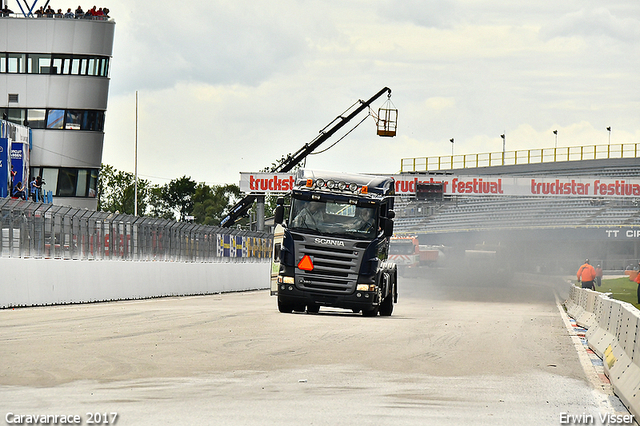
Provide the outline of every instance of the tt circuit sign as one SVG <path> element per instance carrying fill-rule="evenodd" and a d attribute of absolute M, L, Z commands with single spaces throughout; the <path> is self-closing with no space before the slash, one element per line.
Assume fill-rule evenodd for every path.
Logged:
<path fill-rule="evenodd" d="M 419 177 L 415 175 L 394 175 L 396 195 L 415 196 L 417 187 L 422 184 L 441 184 L 443 195 L 506 196 L 525 196 L 564 197 L 570 196 L 585 197 L 627 197 L 631 198 L 640 197 L 640 179 L 613 179 L 589 177 L 555 177 L 533 176 L 522 177 L 502 176 L 458 176 L 452 175 L 433 177 Z M 295 179 L 293 174 L 281 173 L 241 173 L 240 186 L 241 191 L 249 193 L 286 193 L 293 189 Z"/>

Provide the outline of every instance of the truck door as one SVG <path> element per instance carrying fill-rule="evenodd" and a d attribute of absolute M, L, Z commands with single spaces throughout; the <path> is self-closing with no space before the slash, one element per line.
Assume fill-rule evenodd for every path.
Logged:
<path fill-rule="evenodd" d="M 277 224 L 274 231 L 274 235 L 272 251 L 271 273 L 270 276 L 270 295 L 277 295 L 278 289 L 278 285 L 277 278 L 279 273 L 280 263 L 280 255 L 281 247 L 283 240 L 284 232 L 284 228 L 279 224 Z"/>

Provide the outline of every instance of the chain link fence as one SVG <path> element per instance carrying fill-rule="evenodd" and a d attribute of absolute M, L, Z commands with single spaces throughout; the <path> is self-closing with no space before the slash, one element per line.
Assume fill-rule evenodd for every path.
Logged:
<path fill-rule="evenodd" d="M 68 207 L 0 197 L 0 223 L 2 231 L 0 246 L 0 257 L 84 260 L 158 261 L 181 262 L 260 262 L 269 260 L 273 237 L 268 233 L 215 227 L 148 217 L 138 217 L 130 215 L 77 209 Z"/>

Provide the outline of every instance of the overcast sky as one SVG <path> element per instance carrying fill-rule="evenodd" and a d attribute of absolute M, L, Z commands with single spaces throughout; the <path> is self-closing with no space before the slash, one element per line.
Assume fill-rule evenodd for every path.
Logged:
<path fill-rule="evenodd" d="M 139 91 L 138 168 L 140 177 L 162 184 L 184 175 L 209 184 L 238 183 L 240 172 L 259 171 L 315 138 L 320 130 L 359 99 L 367 100 L 386 85 L 393 90 L 391 100 L 398 110 L 398 137 L 377 138 L 373 118 L 368 119 L 330 151 L 309 157 L 306 167 L 351 172 L 394 173 L 400 170 L 401 158 L 450 155 L 453 137 L 455 154 L 502 152 L 502 134 L 506 134 L 506 150 L 553 148 L 558 130 L 558 147 L 607 144 L 611 126 L 611 144 L 640 143 L 640 3 L 636 0 L 496 1 L 458 0 L 270 0 L 211 0 L 173 1 L 107 0 L 97 6 L 108 6 L 116 23 L 103 161 L 123 171 L 134 171 L 135 92 Z M 343 129 L 348 130 L 366 116 L 365 112 Z M 384 104 L 385 96 L 372 104 L 375 111 Z"/>

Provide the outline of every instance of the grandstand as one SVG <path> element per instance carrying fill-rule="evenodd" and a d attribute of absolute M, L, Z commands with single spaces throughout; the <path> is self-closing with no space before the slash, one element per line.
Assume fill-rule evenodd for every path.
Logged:
<path fill-rule="evenodd" d="M 452 257 L 462 262 L 463 252 L 483 246 L 501 247 L 507 261 L 520 264 L 522 268 L 531 270 L 570 271 L 588 257 L 609 270 L 621 270 L 630 265 L 637 265 L 640 254 L 640 197 L 599 197 L 587 196 L 573 197 L 555 196 L 449 195 L 439 202 L 418 200 L 413 196 L 404 194 L 396 198 L 396 209 L 395 229 L 397 233 L 418 235 L 421 244 L 436 244 L 446 246 L 459 255 Z M 460 168 L 443 170 L 412 171 L 408 174 L 419 176 L 421 180 L 446 176 L 543 176 L 549 178 L 557 176 L 583 176 L 614 179 L 631 179 L 640 177 L 640 161 L 636 158 L 606 158 L 600 159 Z"/>

